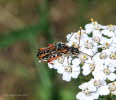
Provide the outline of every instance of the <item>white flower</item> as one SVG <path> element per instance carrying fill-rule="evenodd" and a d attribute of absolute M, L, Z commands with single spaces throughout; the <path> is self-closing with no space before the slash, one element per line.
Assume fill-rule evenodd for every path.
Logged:
<path fill-rule="evenodd" d="M 110 93 L 110 89 L 109 91 L 108 86 L 103 86 L 99 88 L 99 94 L 102 95 L 108 95 Z"/>
<path fill-rule="evenodd" d="M 95 54 L 93 58 L 92 59 L 98 66 L 102 66 L 100 65 L 104 63 L 106 58 L 107 58 L 107 54 L 104 52 L 99 53 Z"/>
<path fill-rule="evenodd" d="M 116 44 L 116 33 L 114 37 L 112 37 L 112 39 L 114 44 Z"/>
<path fill-rule="evenodd" d="M 110 25 L 104 26 L 106 25 L 101 25 L 92 19 L 91 18 L 92 22 L 90 23 L 85 25 L 85 29 L 81 29 L 80 27 L 80 30 L 76 32 L 71 32 L 73 33 L 66 35 L 67 41 L 68 42 L 64 43 L 64 47 L 60 50 L 57 48 L 55 48 L 55 50 L 57 54 L 61 53 L 62 56 L 57 59 L 55 59 L 47 64 L 50 69 L 56 69 L 58 73 L 62 75 L 62 79 L 68 82 L 71 81 L 72 78 L 76 79 L 80 75 L 81 71 L 85 78 L 88 75 L 87 79 L 91 77 L 93 77 L 90 81 L 83 83 L 78 87 L 82 90 L 76 95 L 76 97 L 77 99 L 82 100 L 91 100 L 98 99 L 99 96 L 105 96 L 110 94 L 116 95 L 116 25 Z M 68 51 L 66 55 L 62 52 L 65 48 Z M 52 58 L 54 57 L 51 51 L 51 54 Z M 71 52 L 77 52 L 76 54 Z M 76 49 L 76 50 L 74 49 L 75 47 Z M 50 58 L 45 58 L 48 59 Z"/>
<path fill-rule="evenodd" d="M 106 52 L 101 52 L 99 56 L 101 60 L 102 59 L 106 59 L 108 55 L 107 54 Z"/>
<path fill-rule="evenodd" d="M 112 94 L 116 95 L 116 81 L 113 82 L 108 84 L 109 89 Z"/>
<path fill-rule="evenodd" d="M 76 32 L 74 33 L 68 34 L 66 37 L 68 42 L 67 45 L 70 46 L 76 45 L 77 46 L 79 42 L 78 40 L 80 35 L 79 36 L 78 32 Z"/>
<path fill-rule="evenodd" d="M 85 25 L 86 33 L 89 34 L 94 30 L 100 30 L 102 25 L 98 24 L 95 20 L 95 22 L 93 22 L 89 24 L 87 24 Z"/>
<path fill-rule="evenodd" d="M 86 90 L 82 90 L 84 91 L 78 93 L 76 96 L 77 99 L 80 100 L 91 100 L 98 99 L 99 95 L 98 93 L 91 93 L 87 88 Z"/>
<path fill-rule="evenodd" d="M 94 42 L 98 43 L 98 41 L 99 43 L 102 36 L 102 33 L 101 35 L 100 30 L 96 30 L 98 31 L 93 31 L 93 38 Z"/>
<path fill-rule="evenodd" d="M 93 73 L 92 73 L 95 79 L 105 80 L 108 79 L 111 81 L 114 81 L 116 78 L 116 74 L 114 72 L 116 69 L 115 70 L 114 66 L 98 65 L 100 66 L 96 66 L 96 67 Z"/>
<path fill-rule="evenodd" d="M 58 66 L 60 66 L 62 65 L 58 63 L 58 60 L 54 60 L 50 63 L 48 63 L 48 66 L 51 70 L 52 68 L 57 69 Z"/>
<path fill-rule="evenodd" d="M 99 99 L 97 98 L 101 95 L 107 95 L 111 92 L 110 91 L 108 87 L 109 86 L 105 84 L 107 83 L 103 80 L 98 80 L 92 79 L 88 82 L 84 83 L 78 87 L 83 90 L 77 94 L 76 97 L 77 99 L 82 100 L 90 100 Z"/>
<path fill-rule="evenodd" d="M 76 97 L 77 99 L 82 100 L 91 100 L 98 99 L 99 95 L 98 91 L 97 93 L 97 88 L 94 86 L 92 82 L 88 82 L 84 83 L 78 87 L 83 90 L 77 94 Z"/>
<path fill-rule="evenodd" d="M 90 58 L 89 56 L 84 53 L 80 53 L 78 56 L 81 62 L 83 63 Z"/>
<path fill-rule="evenodd" d="M 106 26 L 107 28 L 101 31 L 101 34 L 105 35 L 109 37 L 113 37 L 114 36 L 114 32 L 115 28 L 114 25 L 110 25 Z"/>
<path fill-rule="evenodd" d="M 106 50 L 102 50 L 102 52 L 98 53 L 93 57 L 93 59 L 96 63 L 98 62 L 102 64 L 105 63 L 105 65 L 113 64 L 111 66 L 113 65 L 114 66 L 116 67 L 115 55 L 116 56 L 116 54 L 115 51 L 114 51 L 115 49 L 112 48 L 112 49 L 106 49 Z M 96 61 L 97 61 L 97 62 Z"/>
<path fill-rule="evenodd" d="M 70 61 L 69 65 L 68 63 L 67 65 L 64 61 L 63 66 L 59 67 L 58 66 L 57 72 L 61 74 L 63 74 L 62 79 L 66 81 L 70 81 L 72 77 L 73 78 L 77 78 L 80 73 L 80 68 L 79 63 L 80 65 L 80 60 L 76 58 L 71 61 L 73 62 Z M 72 63 L 72 65 L 70 64 Z"/>
<path fill-rule="evenodd" d="M 114 59 L 115 61 L 116 57 L 116 52 L 111 52 L 110 55 L 110 59 Z"/>
<path fill-rule="evenodd" d="M 96 45 L 95 45 L 93 40 L 91 39 L 93 38 L 87 37 L 83 39 L 84 40 L 80 42 L 80 51 L 84 53 L 88 53 L 87 54 L 92 56 L 92 55 L 96 53 L 97 51 Z"/>
<path fill-rule="evenodd" d="M 79 44 L 79 39 L 85 38 L 84 37 L 87 37 L 87 35 L 85 34 L 85 30 L 83 30 L 81 29 L 81 31 L 80 30 L 78 32 L 75 32 L 74 33 L 73 32 L 71 34 L 69 34 L 66 37 L 68 42 L 67 43 L 68 46 L 75 46 L 78 47 Z M 81 32 L 81 33 L 80 33 Z"/>
<path fill-rule="evenodd" d="M 92 89 L 96 88 L 96 92 L 100 94 L 98 95 L 107 95 L 111 92 L 110 91 L 108 88 L 108 86 L 107 86 L 105 81 L 103 80 L 101 80 L 91 79 L 89 82 L 90 85 L 89 85 Z"/>
<path fill-rule="evenodd" d="M 96 65 L 95 64 L 91 59 L 88 63 L 88 61 L 86 62 L 85 63 L 82 68 L 83 70 L 82 74 L 83 72 L 83 75 L 87 75 L 91 73 L 91 71 L 93 71 Z"/>
<path fill-rule="evenodd" d="M 91 79 L 89 82 L 91 88 L 92 87 L 96 88 L 96 90 L 100 88 L 102 86 L 106 85 L 106 81 L 102 80 Z"/>
<path fill-rule="evenodd" d="M 102 37 L 102 39 L 100 41 L 101 46 L 98 46 L 103 48 L 101 49 L 107 49 L 111 46 L 112 40 L 113 39 L 108 39 L 104 37 Z"/>
<path fill-rule="evenodd" d="M 76 98 L 80 100 L 91 100 L 98 99 L 99 95 L 100 94 L 96 92 L 92 92 L 87 88 L 84 89 L 76 95 Z"/>
<path fill-rule="evenodd" d="M 48 66 L 51 70 L 53 68 L 54 69 L 58 69 L 58 67 L 62 67 L 63 66 L 62 63 L 68 58 L 64 56 L 63 56 L 59 58 L 52 61 L 53 62 L 48 63 Z"/>

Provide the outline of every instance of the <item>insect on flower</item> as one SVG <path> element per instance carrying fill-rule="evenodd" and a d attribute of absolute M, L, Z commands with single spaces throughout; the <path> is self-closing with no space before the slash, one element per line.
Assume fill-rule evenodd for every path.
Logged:
<path fill-rule="evenodd" d="M 40 61 L 49 63 L 54 60 L 62 56 L 63 55 L 67 54 L 70 55 L 77 55 L 82 51 L 79 51 L 79 44 L 78 47 L 73 46 L 75 45 L 71 46 L 69 46 L 65 43 L 59 42 L 58 43 L 50 44 L 48 44 L 48 47 L 44 48 L 39 48 L 38 51 L 37 56 L 40 60 Z M 80 26 L 80 30 L 79 43 L 80 44 L 81 30 L 82 29 Z M 69 39 L 74 35 L 72 34 Z"/>
<path fill-rule="evenodd" d="M 116 25 L 109 25 L 105 26 L 100 24 L 92 19 L 91 18 L 91 23 L 89 23 L 85 25 L 85 29 L 80 28 L 80 30 L 76 32 L 72 32 L 71 34 L 67 34 L 66 38 L 68 42 L 62 43 L 64 42 L 57 42 L 53 44 L 49 44 L 48 47 L 38 49 L 37 57 L 38 57 L 40 61 L 48 63 L 48 67 L 51 69 L 56 69 L 57 73 L 62 75 L 62 80 L 69 82 L 73 79 L 77 79 L 80 76 L 83 83 L 78 87 L 82 90 L 81 91 L 77 93 L 76 98 L 79 100 L 94 100 L 99 99 L 99 95 L 103 97 L 108 95 L 110 98 L 110 95 L 116 95 L 116 68 Z M 87 79 L 91 79 L 87 82 L 82 79 L 88 75 L 93 76 Z M 112 96 L 111 96 L 110 100 L 112 99 Z"/>

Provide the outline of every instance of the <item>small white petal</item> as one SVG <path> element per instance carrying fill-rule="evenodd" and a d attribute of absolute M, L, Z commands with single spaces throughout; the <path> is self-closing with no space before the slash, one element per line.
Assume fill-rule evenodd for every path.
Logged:
<path fill-rule="evenodd" d="M 85 100 L 85 94 L 83 92 L 79 92 L 76 96 L 77 99 L 80 100 Z"/>
<path fill-rule="evenodd" d="M 102 95 L 108 95 L 110 93 L 110 89 L 109 91 L 108 86 L 101 86 L 99 89 L 99 94 Z"/>
<path fill-rule="evenodd" d="M 77 99 L 80 100 L 93 100 L 95 99 L 91 96 L 88 96 L 83 93 L 84 92 L 79 92 L 76 96 Z"/>
<path fill-rule="evenodd" d="M 85 74 L 85 76 L 91 73 L 91 70 L 88 68 L 84 69 L 82 72 L 84 76 Z"/>
<path fill-rule="evenodd" d="M 48 66 L 50 69 L 54 68 L 54 65 L 49 63 L 48 62 Z"/>
<path fill-rule="evenodd" d="M 96 90 L 96 86 L 95 88 L 94 84 L 89 84 L 88 88 L 91 92 L 95 92 Z"/>
<path fill-rule="evenodd" d="M 60 66 L 57 70 L 57 71 L 59 74 L 63 74 L 64 72 L 64 66 Z"/>
<path fill-rule="evenodd" d="M 71 34 L 68 34 L 66 37 L 68 41 L 71 36 Z"/>
<path fill-rule="evenodd" d="M 81 72 L 72 72 L 72 76 L 71 74 L 72 78 L 77 78 L 80 73 Z"/>
<path fill-rule="evenodd" d="M 82 84 L 78 87 L 83 90 L 84 89 L 88 86 L 88 83 L 87 82 Z"/>
<path fill-rule="evenodd" d="M 80 60 L 77 58 L 76 58 L 72 60 L 72 64 L 74 65 L 78 65 L 77 66 L 80 64 Z"/>
<path fill-rule="evenodd" d="M 86 24 L 85 27 L 87 35 L 88 34 L 92 32 L 93 30 L 93 25 L 91 24 Z"/>
<path fill-rule="evenodd" d="M 93 35 L 97 35 L 97 37 L 100 33 L 100 31 L 98 30 L 93 30 Z"/>
<path fill-rule="evenodd" d="M 99 95 L 99 93 L 94 93 L 93 95 L 94 99 L 98 99 Z"/>
<path fill-rule="evenodd" d="M 65 74 L 63 74 L 62 79 L 68 82 L 71 80 L 71 75 Z"/>
<path fill-rule="evenodd" d="M 115 67 L 111 64 L 109 68 L 110 71 L 113 72 L 116 70 L 116 68 L 113 68 Z"/>
<path fill-rule="evenodd" d="M 92 73 L 95 79 L 98 80 L 106 80 L 106 76 L 102 71 L 98 71 L 98 72 L 93 73 L 95 74 Z"/>
<path fill-rule="evenodd" d="M 111 73 L 111 74 L 106 77 L 111 81 L 114 81 L 116 78 L 116 74 L 115 73 Z"/>
<path fill-rule="evenodd" d="M 80 67 L 78 66 L 76 66 L 72 65 L 72 71 L 75 72 L 79 72 L 80 71 Z"/>

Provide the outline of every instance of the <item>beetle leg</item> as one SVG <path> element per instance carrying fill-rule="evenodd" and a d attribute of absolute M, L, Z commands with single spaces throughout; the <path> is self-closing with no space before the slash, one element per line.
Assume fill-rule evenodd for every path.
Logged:
<path fill-rule="evenodd" d="M 67 61 L 68 65 L 70 65 L 69 60 L 69 56 L 68 54 Z"/>
<path fill-rule="evenodd" d="M 44 50 L 46 48 L 39 48 L 39 50 Z"/>
<path fill-rule="evenodd" d="M 48 60 L 48 63 L 60 57 L 62 56 L 58 56 L 53 58 L 52 58 Z"/>
<path fill-rule="evenodd" d="M 45 61 L 41 59 L 39 60 L 46 63 L 48 63 L 48 61 Z"/>

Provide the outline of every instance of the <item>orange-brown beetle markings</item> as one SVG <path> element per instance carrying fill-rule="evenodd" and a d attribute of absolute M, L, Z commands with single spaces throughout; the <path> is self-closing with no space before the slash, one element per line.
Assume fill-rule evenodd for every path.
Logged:
<path fill-rule="evenodd" d="M 42 61 L 44 62 L 48 62 L 48 63 L 54 60 L 55 59 L 59 58 L 60 57 L 65 54 L 69 54 L 67 53 L 74 55 L 78 54 L 79 52 L 78 48 L 76 48 L 72 46 L 70 47 L 68 46 L 64 43 L 57 43 L 53 44 L 49 44 L 47 48 L 42 48 L 38 49 L 37 57 Z"/>

